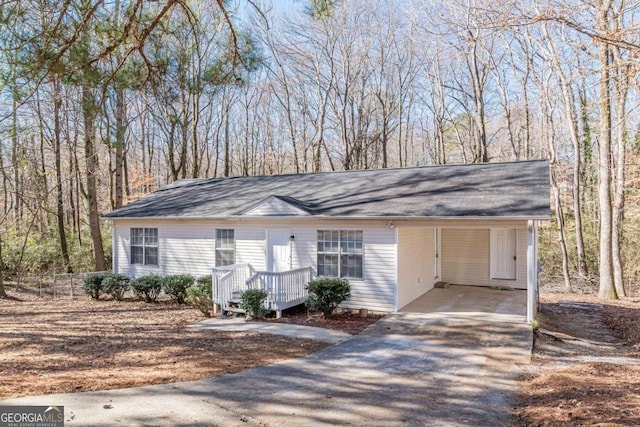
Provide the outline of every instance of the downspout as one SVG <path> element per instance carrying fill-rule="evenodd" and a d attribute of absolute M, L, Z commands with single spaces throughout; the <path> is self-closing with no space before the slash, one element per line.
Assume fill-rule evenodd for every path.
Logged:
<path fill-rule="evenodd" d="M 399 246 L 398 231 L 398 227 L 394 227 L 395 243 L 396 256 L 395 271 L 395 294 L 394 309 L 394 313 L 399 311 L 398 303 L 399 291 L 400 282 L 399 284 Z"/>
<path fill-rule="evenodd" d="M 109 221 L 111 226 L 111 234 L 112 246 L 111 250 L 112 254 L 112 273 L 116 274 L 120 274 L 118 262 L 116 243 L 116 234 L 117 230 L 115 221 Z"/>
<path fill-rule="evenodd" d="M 529 220 L 527 224 L 527 305 L 526 320 L 529 324 L 535 320 L 535 316 L 537 305 L 536 303 L 538 298 L 537 265 L 537 243 L 536 226 L 533 220 Z"/>

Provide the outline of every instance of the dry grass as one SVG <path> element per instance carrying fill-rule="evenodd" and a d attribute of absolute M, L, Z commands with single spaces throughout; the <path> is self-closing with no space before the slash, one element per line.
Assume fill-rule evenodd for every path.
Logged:
<path fill-rule="evenodd" d="M 16 299 L 0 300 L 0 377 L 0 399 L 21 396 L 111 389 L 200 379 L 238 371 L 308 354 L 323 348 L 327 344 L 306 340 L 251 333 L 238 333 L 189 329 L 185 325 L 202 320 L 200 313 L 193 308 L 167 303 L 147 304 L 140 302 L 93 301 L 85 298 L 73 300 L 42 299 L 25 294 L 10 292 Z"/>

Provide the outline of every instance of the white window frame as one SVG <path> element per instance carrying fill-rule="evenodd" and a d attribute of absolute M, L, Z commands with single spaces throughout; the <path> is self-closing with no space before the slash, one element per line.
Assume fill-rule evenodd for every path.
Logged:
<path fill-rule="evenodd" d="M 228 265 L 232 265 L 236 263 L 236 246 L 235 229 L 231 228 L 216 228 L 214 232 L 215 250 L 215 257 L 214 262 L 216 267 L 220 267 Z M 231 232 L 233 236 L 233 248 L 224 247 L 220 247 L 219 242 L 219 232 Z M 221 252 L 233 253 L 233 259 L 231 264 L 220 264 L 218 261 L 218 254 Z"/>
<path fill-rule="evenodd" d="M 317 230 L 316 245 L 316 267 L 320 275 L 319 260 L 320 255 L 336 255 L 338 258 L 338 274 L 335 276 L 325 276 L 328 277 L 334 277 L 358 280 L 363 280 L 365 276 L 364 243 L 364 234 L 363 230 L 346 230 L 323 229 Z M 318 244 L 321 240 L 318 239 L 320 232 L 338 233 L 338 251 L 322 251 L 318 250 Z M 361 267 L 360 265 L 361 276 L 351 276 L 343 275 L 343 269 L 342 256 L 359 256 L 361 261 Z M 342 242 L 343 233 L 360 233 L 361 237 L 360 244 L 361 242 L 361 252 L 349 252 L 348 250 L 344 250 Z M 322 240 L 324 243 L 327 240 Z"/>
<path fill-rule="evenodd" d="M 132 227 L 130 230 L 130 261 L 131 265 L 139 265 L 158 266 L 160 257 L 159 250 L 159 243 L 158 228 L 154 227 Z M 133 255 L 133 247 L 142 248 L 142 262 L 134 262 Z M 142 244 L 134 244 L 133 239 L 134 230 L 140 230 L 142 237 Z M 156 263 L 149 262 L 149 253 L 148 249 L 156 249 Z M 152 229 L 155 233 L 155 243 L 148 242 L 148 235 L 151 234 Z"/>

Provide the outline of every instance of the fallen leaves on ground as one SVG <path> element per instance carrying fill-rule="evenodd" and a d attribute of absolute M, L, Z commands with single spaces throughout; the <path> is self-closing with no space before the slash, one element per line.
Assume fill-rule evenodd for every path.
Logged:
<path fill-rule="evenodd" d="M 541 312 L 539 318 L 539 329 L 535 339 L 534 356 L 529 374 L 521 381 L 519 391 L 519 404 L 512 424 L 518 426 L 597 425 L 617 426 L 640 425 L 640 363 L 638 347 L 640 340 L 640 303 L 631 300 L 617 301 L 603 301 L 592 295 L 561 293 L 541 294 Z M 563 339 L 558 339 L 545 331 L 555 334 L 560 333 Z"/>
<path fill-rule="evenodd" d="M 0 299 L 0 395 L 0 399 L 22 396 L 100 390 L 193 380 L 226 374 L 309 354 L 327 346 L 327 344 L 308 340 L 254 333 L 226 332 L 187 328 L 186 325 L 202 320 L 202 315 L 196 309 L 167 302 L 151 304 L 129 301 L 96 301 L 85 298 L 73 299 L 58 299 L 40 298 L 27 294 L 11 292 L 12 299 Z"/>

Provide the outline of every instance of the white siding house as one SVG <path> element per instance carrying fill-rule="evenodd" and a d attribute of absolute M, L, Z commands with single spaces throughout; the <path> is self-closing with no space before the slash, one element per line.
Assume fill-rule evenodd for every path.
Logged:
<path fill-rule="evenodd" d="M 396 310 L 396 267 L 397 251 L 395 230 L 386 228 L 378 222 L 361 221 L 345 227 L 339 222 L 328 221 L 312 225 L 291 224 L 285 221 L 271 222 L 267 228 L 258 221 L 220 222 L 206 220 L 194 221 L 164 220 L 142 221 L 145 228 L 158 228 L 159 265 L 137 265 L 130 262 L 130 241 L 131 229 L 141 226 L 140 221 L 127 220 L 113 222 L 113 271 L 133 277 L 154 273 L 162 275 L 188 273 L 197 276 L 211 274 L 211 269 L 215 267 L 215 229 L 233 229 L 235 233 L 236 264 L 250 263 L 255 270 L 267 270 L 268 245 L 267 236 L 269 231 L 286 231 L 287 235 L 296 236 L 290 245 L 291 269 L 311 266 L 317 268 L 317 233 L 318 229 L 362 230 L 364 247 L 364 277 L 360 279 L 350 279 L 352 297 L 343 307 L 348 308 L 366 308 L 386 312 Z"/>
<path fill-rule="evenodd" d="M 199 180 L 176 183 L 104 216 L 111 222 L 113 233 L 113 271 L 135 277 L 151 273 L 163 275 L 185 273 L 197 276 L 212 274 L 223 276 L 234 268 L 249 269 L 239 282 L 259 283 L 273 291 L 279 286 L 293 286 L 295 275 L 314 273 L 348 278 L 352 289 L 351 298 L 341 306 L 347 309 L 365 308 L 381 312 L 397 311 L 428 291 L 439 281 L 462 285 L 504 287 L 529 290 L 528 319 L 533 319 L 537 297 L 537 222 L 549 218 L 548 165 L 547 161 L 413 168 L 390 170 Z"/>

